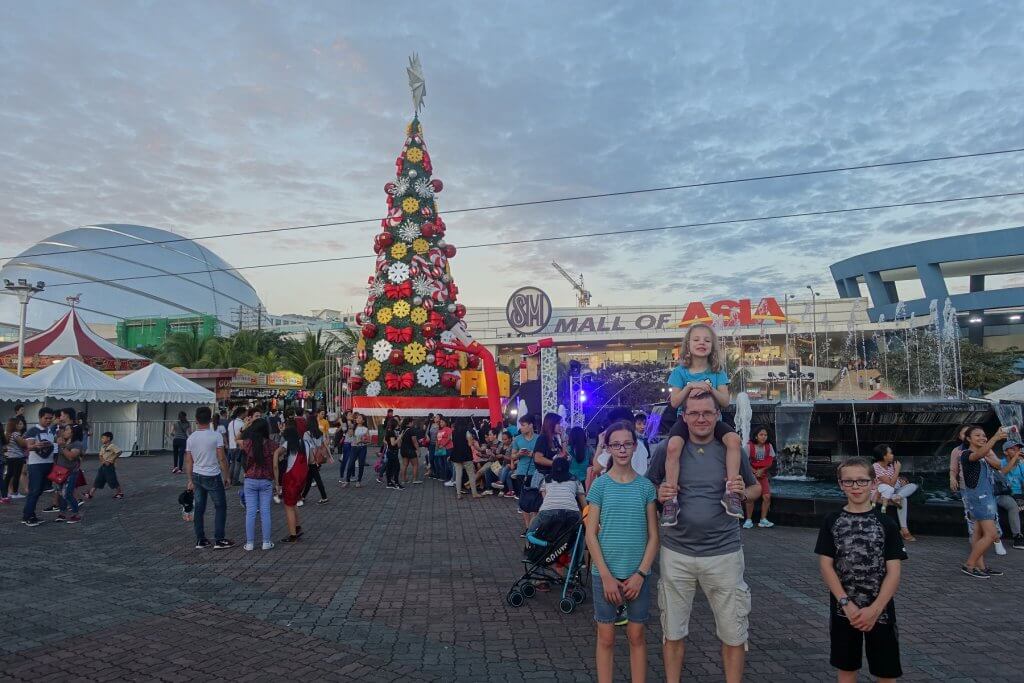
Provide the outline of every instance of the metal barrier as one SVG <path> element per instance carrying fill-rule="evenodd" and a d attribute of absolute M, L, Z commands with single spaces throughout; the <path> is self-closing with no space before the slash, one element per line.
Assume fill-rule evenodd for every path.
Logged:
<path fill-rule="evenodd" d="M 111 432 L 114 436 L 114 443 L 120 447 L 125 455 L 149 456 L 168 453 L 172 450 L 172 436 L 175 420 L 151 420 L 147 421 L 90 421 L 89 426 L 90 435 L 86 447 L 86 453 L 97 454 L 101 445 L 100 437 L 105 432 Z M 190 428 L 194 429 L 194 423 L 190 421 Z"/>

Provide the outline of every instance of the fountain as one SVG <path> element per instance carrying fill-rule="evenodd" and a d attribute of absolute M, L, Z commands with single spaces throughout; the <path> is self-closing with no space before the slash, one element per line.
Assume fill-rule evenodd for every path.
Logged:
<path fill-rule="evenodd" d="M 808 475 L 808 461 L 811 418 L 814 404 L 792 404 L 778 404 L 775 409 L 775 435 L 778 448 L 778 479 L 788 480 L 807 481 L 811 479 Z"/>

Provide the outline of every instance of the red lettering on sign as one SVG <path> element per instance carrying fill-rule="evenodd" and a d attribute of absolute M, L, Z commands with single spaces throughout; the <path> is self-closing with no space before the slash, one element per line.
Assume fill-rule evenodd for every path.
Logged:
<path fill-rule="evenodd" d="M 707 309 L 702 302 L 692 302 L 688 304 L 678 327 L 687 327 L 698 323 L 711 324 L 713 320 L 712 315 L 720 317 L 723 324 L 746 326 L 768 321 L 779 323 L 785 322 L 786 318 L 777 300 L 772 297 L 766 297 L 761 299 L 756 308 L 752 310 L 753 306 L 750 299 L 731 300 L 721 300 L 713 302 Z M 707 313 L 709 307 L 711 314 Z"/>
<path fill-rule="evenodd" d="M 712 320 L 702 302 L 697 302 L 691 302 L 687 307 L 682 319 L 679 324 L 679 328 L 699 323 L 709 324 Z"/>

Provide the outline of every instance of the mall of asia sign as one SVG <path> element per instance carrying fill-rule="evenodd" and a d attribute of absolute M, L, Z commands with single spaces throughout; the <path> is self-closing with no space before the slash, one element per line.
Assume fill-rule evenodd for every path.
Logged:
<path fill-rule="evenodd" d="M 700 301 L 687 304 L 681 318 L 675 313 L 641 314 L 637 316 L 599 315 L 560 317 L 555 320 L 553 334 L 578 334 L 637 330 L 642 331 L 683 328 L 699 323 L 711 324 L 719 319 L 724 326 L 742 327 L 772 323 L 778 324 L 787 321 L 782 309 L 775 297 L 764 297 L 755 305 L 752 299 L 727 299 L 715 301 L 706 306 Z M 506 307 L 506 314 L 509 325 L 514 329 L 524 334 L 533 334 L 543 331 L 553 317 L 550 300 L 545 293 L 535 287 L 524 287 L 514 292 Z"/>

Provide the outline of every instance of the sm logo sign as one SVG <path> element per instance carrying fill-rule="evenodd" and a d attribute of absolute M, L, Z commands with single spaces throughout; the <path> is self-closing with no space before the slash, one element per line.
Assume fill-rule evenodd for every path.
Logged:
<path fill-rule="evenodd" d="M 707 308 L 702 302 L 693 302 L 689 303 L 678 326 L 685 327 L 698 323 L 711 324 L 715 316 L 720 317 L 724 325 L 741 326 L 759 325 L 765 322 L 784 323 L 787 319 L 777 301 L 774 297 L 765 297 L 754 307 L 750 299 L 730 300 L 721 300 L 713 302 Z"/>
<path fill-rule="evenodd" d="M 552 305 L 550 299 L 546 293 L 536 287 L 524 287 L 515 291 L 508 300 L 506 307 L 506 318 L 510 327 L 523 334 L 533 334 L 541 331 L 546 327 L 552 316 Z"/>

